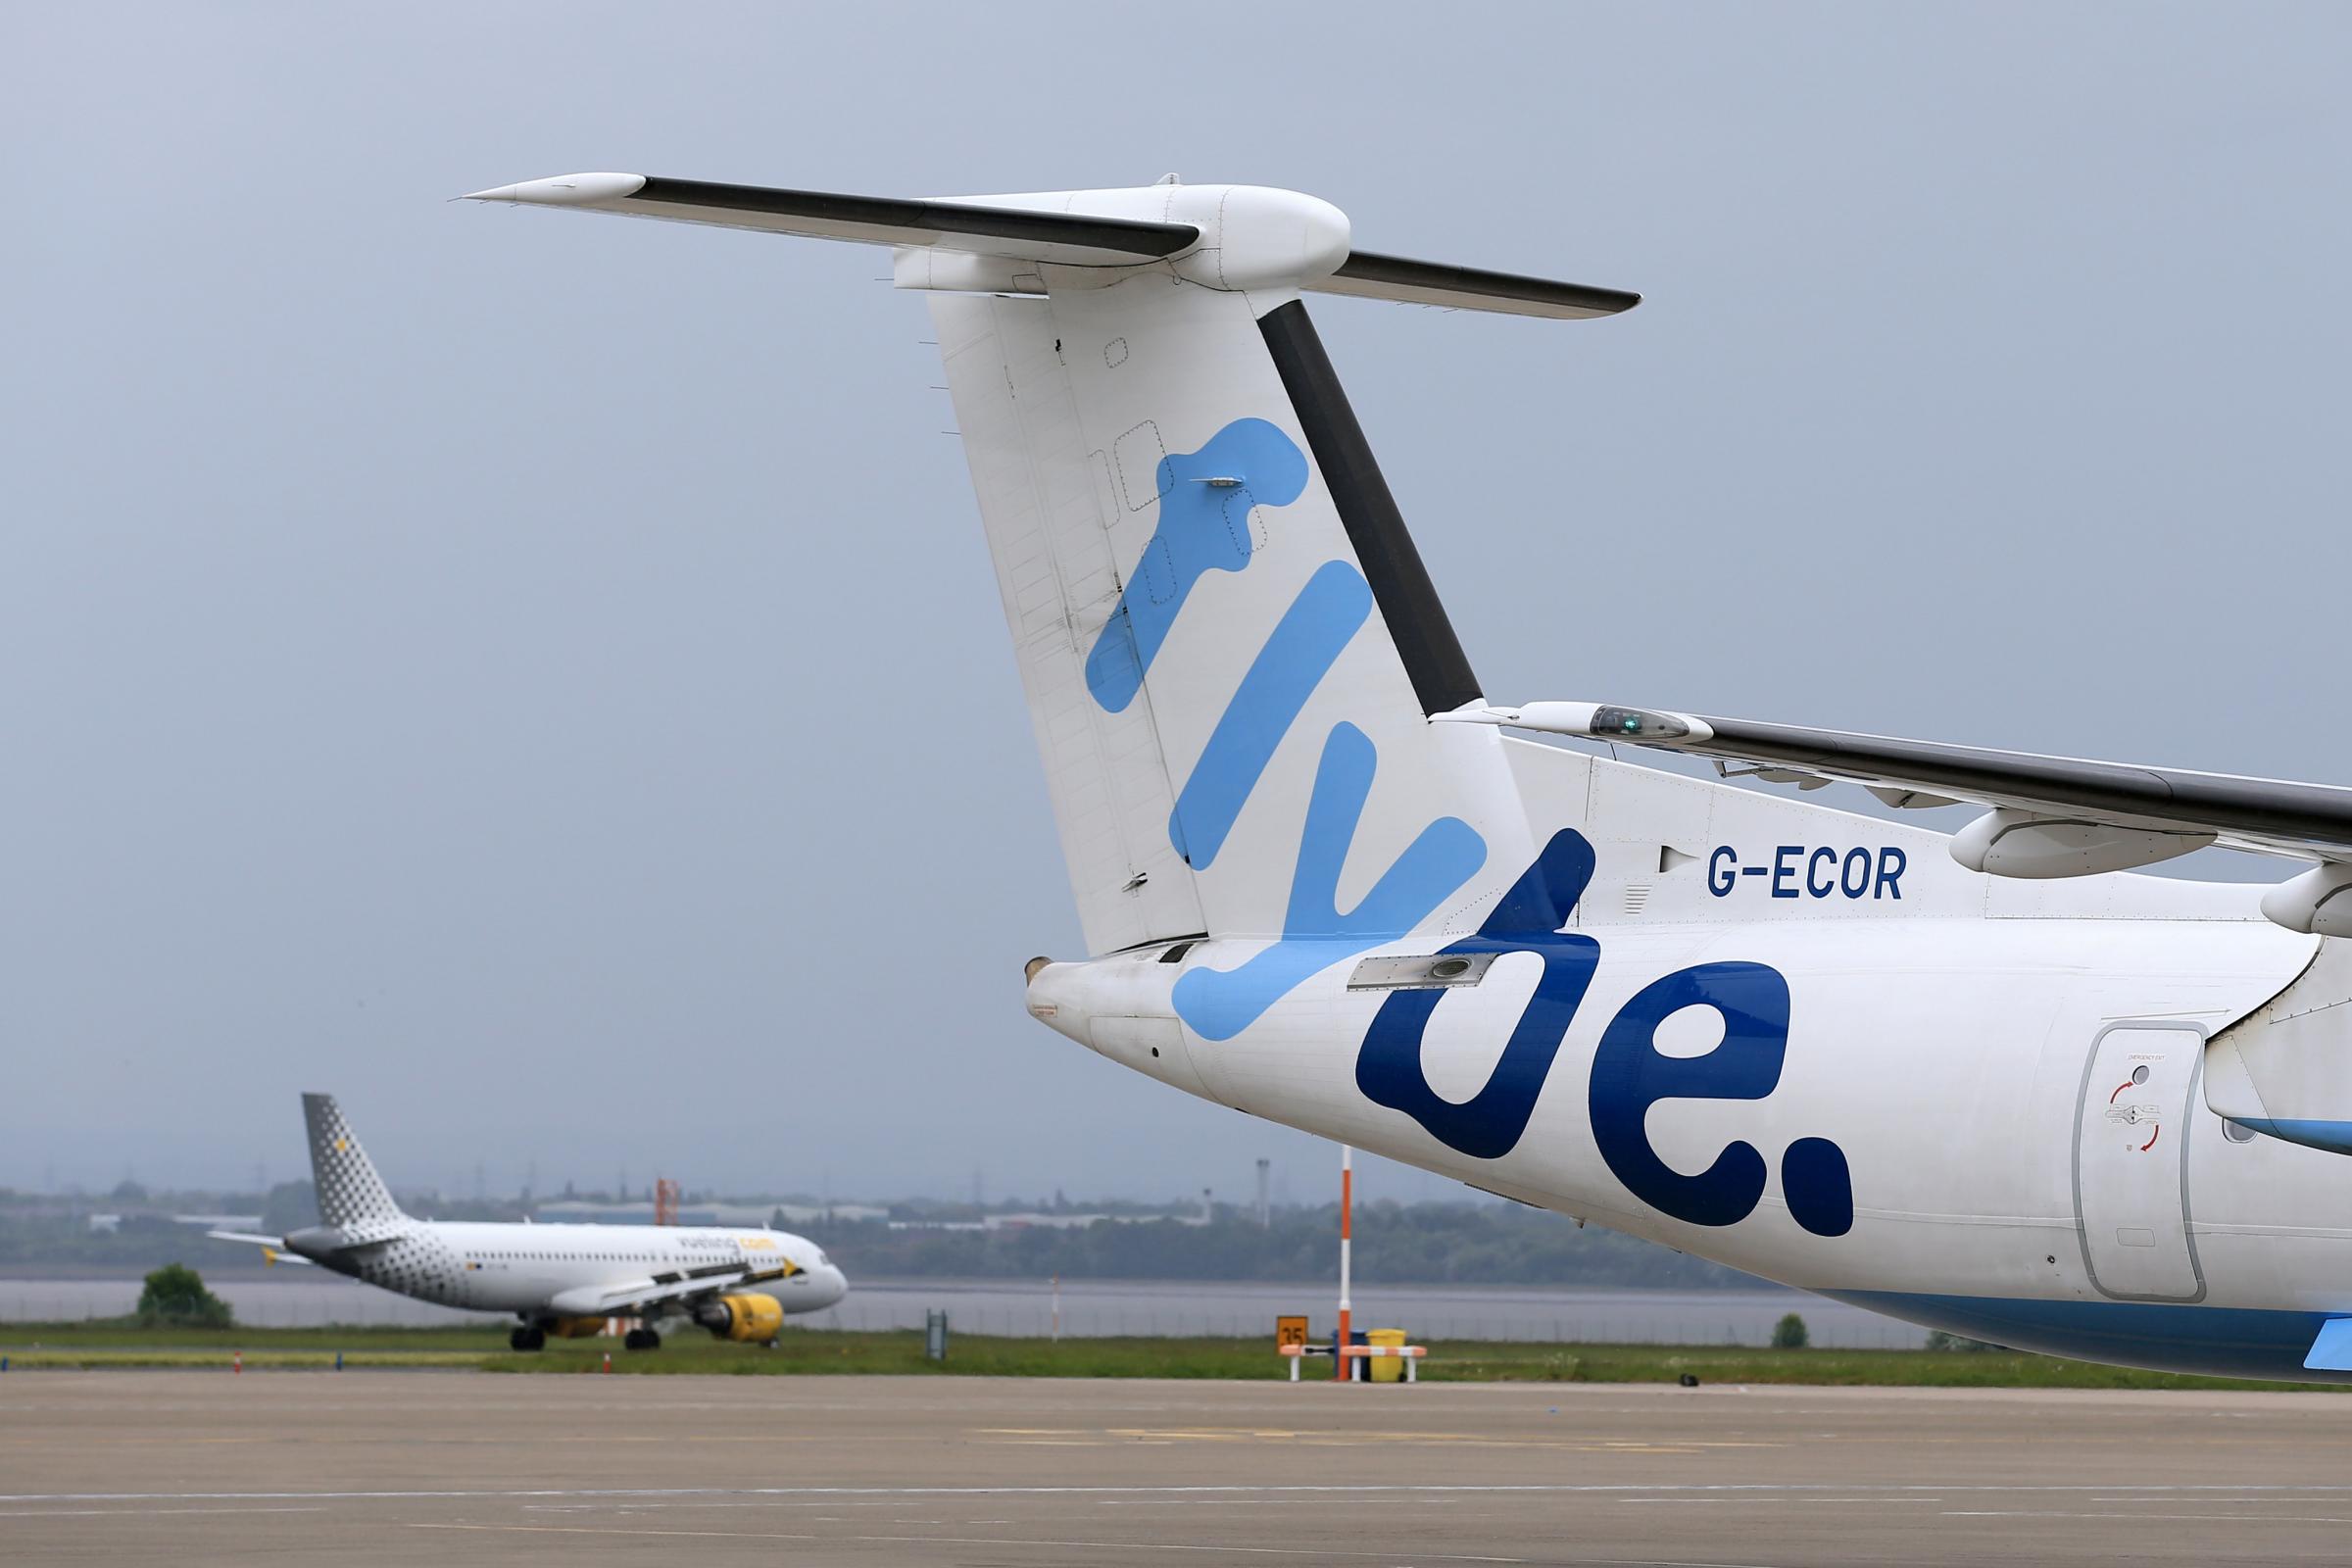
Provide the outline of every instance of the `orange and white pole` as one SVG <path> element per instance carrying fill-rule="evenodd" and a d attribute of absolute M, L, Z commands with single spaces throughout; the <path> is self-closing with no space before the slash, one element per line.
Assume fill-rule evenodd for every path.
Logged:
<path fill-rule="evenodd" d="M 1352 1146 L 1343 1146 L 1340 1220 L 1340 1293 L 1338 1308 L 1338 1350 L 1335 1380 L 1344 1381 L 1351 1378 L 1354 1359 L 1347 1353 L 1351 1345 L 1350 1324 L 1352 1162 Z"/>

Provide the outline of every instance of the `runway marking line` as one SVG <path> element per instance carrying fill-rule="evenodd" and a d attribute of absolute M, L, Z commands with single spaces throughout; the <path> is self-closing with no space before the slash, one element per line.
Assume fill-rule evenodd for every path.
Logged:
<path fill-rule="evenodd" d="M 831 1542 L 855 1542 L 864 1544 L 941 1544 L 1111 1551 L 1150 1550 L 1205 1553 L 1372 1558 L 1394 1562 L 1399 1554 L 1395 1550 L 1378 1551 L 1139 1542 L 1113 1543 L 1013 1538 L 975 1538 L 873 1534 L 828 1535 L 813 1533 L 749 1532 L 410 1521 L 407 1528 L 490 1533 L 550 1533 L 600 1536 Z M 1532 1559 L 1475 1554 L 1413 1553 L 1430 1561 L 1527 1565 Z M 1736 1568 L 1732 1565 L 1709 1565 L 1713 1568 Z M 1742 1568 L 1763 1568 L 1759 1565 L 1739 1565 Z"/>
<path fill-rule="evenodd" d="M 1807 1506 L 1861 1504 L 1918 1506 L 1942 1502 L 1942 1497 L 1883 1496 L 1879 1497 L 1824 1497 L 1802 1496 L 1731 1497 L 1635 1496 L 1615 1499 L 1622 1504 L 1633 1505 L 1653 1504 L 1683 1506 L 1709 1505 L 1801 1504 Z M 2050 1517 L 2071 1517 L 2051 1513 Z"/>
<path fill-rule="evenodd" d="M 846 1542 L 868 1544 L 931 1544 L 1045 1547 L 1104 1551 L 1157 1550 L 1182 1552 L 1364 1558 L 1393 1562 L 1405 1555 L 1420 1561 L 1520 1565 L 1562 1561 L 1477 1554 L 1356 1550 L 1320 1547 L 1284 1547 L 1139 1542 L 1111 1543 L 1030 1539 L 890 1536 L 625 1529 L 564 1526 L 410 1522 L 408 1528 L 494 1533 L 557 1533 L 582 1535 Z M 1777 1568 L 1781 1565 L 1656 1559 L 1577 1558 L 1563 1560 L 1583 1568 Z"/>
<path fill-rule="evenodd" d="M 1945 1510 L 1944 1517 L 1996 1517 L 2084 1521 L 2097 1520 L 2220 1521 L 2252 1524 L 2270 1524 L 2299 1522 L 2338 1524 L 2352 1524 L 2352 1517 L 2311 1516 L 2293 1516 L 2270 1514 L 2188 1514 L 2181 1513 L 2113 1512 L 2088 1513 L 2042 1510 Z"/>
<path fill-rule="evenodd" d="M 1041 1439 L 1007 1439 L 993 1446 L 1077 1446 L 1097 1447 L 1108 1446 L 1100 1440 Z"/>
<path fill-rule="evenodd" d="M 1460 1448 L 1510 1449 L 1655 1456 L 1694 1454 L 1709 1450 L 1781 1447 L 1778 1442 L 1705 1440 L 1522 1439 L 1479 1434 L 1333 1429 L 1302 1430 L 1247 1428 L 1102 1428 L 1102 1437 L 1143 1446 L 1168 1446 L 1180 1443 L 1225 1443 L 1277 1442 L 1308 1446 L 1340 1446 L 1427 1445 Z M 1001 1446 L 1100 1446 L 1102 1439 L 1087 1440 L 1064 1435 L 1050 1438 L 1024 1435 L 1004 1440 Z M 975 1429 L 976 1437 L 1016 1432 L 1022 1429 Z"/>
<path fill-rule="evenodd" d="M 1096 1498 L 1093 1505 L 1101 1507 L 1134 1506 L 1139 1507 L 1212 1507 L 1224 1509 L 1251 1506 L 1283 1506 L 1298 1500 L 1286 1497 L 1224 1497 L 1149 1498 Z"/>
<path fill-rule="evenodd" d="M 315 1505 L 205 1508 L 156 1508 L 136 1509 L 107 1508 L 0 1510 L 0 1520 L 42 1517 L 99 1517 L 143 1518 L 167 1515 L 235 1515 L 323 1512 L 328 1510 L 322 1504 Z"/>
<path fill-rule="evenodd" d="M 1583 1438 L 1523 1440 L 1479 1433 L 1398 1431 L 1374 1429 L 1208 1428 L 1111 1428 L 1100 1430 L 1113 1437 L 1212 1441 L 1245 1440 L 1451 1445 L 1475 1446 L 1573 1446 L 1595 1449 L 1619 1449 L 1638 1452 L 1655 1451 L 1660 1443 L 1676 1450 L 1714 1448 L 1765 1448 L 1785 1446 L 1783 1443 L 1767 1441 L 1680 1439 L 1625 1440 Z M 975 1429 L 982 1434 L 1047 1435 L 1018 1429 Z M 1082 1436 L 1081 1431 L 1063 1430 L 1054 1436 Z"/>
<path fill-rule="evenodd" d="M 2352 1484 L 2173 1484 L 2134 1489 L 2114 1484 L 1844 1483 L 1396 1483 L 992 1486 L 946 1487 L 599 1488 L 457 1489 L 0 1494 L 0 1513 L 8 1504 L 49 1502 L 450 1500 L 495 1501 L 527 1498 L 711 1498 L 728 1497 L 842 1499 L 924 1496 L 1206 1496 L 1263 1494 L 1592 1494 L 1614 1495 L 1790 1494 L 1805 1497 L 1862 1493 L 1889 1496 L 1947 1494 L 2084 1496 L 2132 1493 L 2150 1499 L 2256 1494 L 2264 1500 L 2308 1496 L 2352 1496 Z"/>

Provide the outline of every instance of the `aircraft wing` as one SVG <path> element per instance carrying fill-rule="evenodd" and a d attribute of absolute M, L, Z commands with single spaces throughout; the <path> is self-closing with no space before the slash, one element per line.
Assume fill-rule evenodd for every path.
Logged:
<path fill-rule="evenodd" d="M 668 1272 L 607 1286 L 582 1287 L 561 1293 L 548 1303 L 555 1312 L 577 1316 L 616 1315 L 638 1316 L 648 1307 L 676 1305 L 704 1296 L 714 1295 L 772 1280 L 788 1278 L 801 1272 L 800 1266 L 787 1259 L 768 1264 L 724 1263 L 697 1269 Z"/>
<path fill-rule="evenodd" d="M 264 1250 L 266 1264 L 273 1265 L 281 1260 L 308 1266 L 313 1260 L 286 1250 L 283 1238 L 247 1233 L 215 1230 L 206 1232 L 208 1238 L 256 1245 Z"/>
<path fill-rule="evenodd" d="M 1603 704 L 1540 703 L 1517 709 L 1479 705 L 1432 716 L 1639 745 L 1710 758 L 1730 777 L 1740 763 L 1764 780 L 1813 789 L 1834 780 L 1857 783 L 1893 808 L 1928 808 L 1969 803 L 1992 808 L 1953 838 L 1953 858 L 1972 869 L 1998 875 L 2041 878 L 2096 874 L 2149 865 L 2213 844 L 2317 861 L 2312 870 L 2281 885 L 2263 901 L 2265 915 L 2299 932 L 2352 937 L 2352 788 L 2030 754 Z"/>

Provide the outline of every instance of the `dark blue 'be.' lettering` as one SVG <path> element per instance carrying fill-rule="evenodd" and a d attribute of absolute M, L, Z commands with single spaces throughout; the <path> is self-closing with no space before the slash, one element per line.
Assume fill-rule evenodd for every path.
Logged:
<path fill-rule="evenodd" d="M 1693 1224 L 1724 1227 L 1752 1214 L 1767 1184 L 1767 1161 L 1750 1143 L 1735 1141 L 1703 1172 L 1685 1176 L 1658 1158 L 1644 1125 L 1649 1106 L 1665 1099 L 1762 1100 L 1780 1081 L 1788 1038 L 1789 995 L 1785 977 L 1762 964 L 1723 961 L 1670 974 L 1637 994 L 1610 1023 L 1595 1052 L 1588 1103 L 1596 1144 L 1608 1167 L 1634 1195 L 1667 1214 Z M 1792 1144 L 1783 1160 L 1783 1188 L 1791 1215 L 1806 1230 L 1825 1237 L 1846 1234 L 1853 1222 L 1850 1174 L 1842 1151 L 1827 1140 L 1807 1138 Z M 1724 1040 L 1701 1057 L 1673 1057 L 1656 1051 L 1654 1034 L 1668 1016 L 1693 1005 L 1712 1007 L 1724 1020 Z"/>
<path fill-rule="evenodd" d="M 1429 1086 L 1422 1059 L 1425 1030 L 1444 992 L 1436 990 L 1400 990 L 1386 998 L 1366 1034 L 1357 1063 L 1357 1086 L 1373 1102 L 1404 1112 L 1448 1147 L 1477 1158 L 1500 1158 L 1524 1134 L 1548 1072 L 1598 963 L 1598 944 L 1587 936 L 1558 934 L 1592 874 L 1596 859 L 1591 844 L 1572 830 L 1555 833 L 1537 861 L 1501 900 L 1474 937 L 1458 940 L 1442 950 L 1448 955 L 1529 952 L 1541 955 L 1544 970 L 1485 1086 L 1466 1102 L 1446 1102 Z"/>

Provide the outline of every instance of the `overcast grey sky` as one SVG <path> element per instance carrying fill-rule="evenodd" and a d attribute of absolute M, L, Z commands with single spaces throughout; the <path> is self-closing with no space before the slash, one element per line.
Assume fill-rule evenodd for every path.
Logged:
<path fill-rule="evenodd" d="M 1329 1185 L 1320 1147 L 1129 1076 L 1024 1018 L 1019 964 L 1078 945 L 1035 754 L 921 304 L 880 285 L 876 251 L 454 204 L 456 192 L 584 169 L 910 195 L 1226 179 L 1293 186 L 1336 201 L 1366 247 L 1643 290 L 1625 318 L 1562 325 L 1322 300 L 1314 312 L 1491 696 L 1621 701 L 2352 783 L 2342 708 L 2352 13 L 2335 6 L 75 6 L 0 5 L 0 1183 L 235 1180 L 301 1170 L 298 1089 L 333 1088 L 398 1182 L 647 1177 L 849 1193 L 989 1190 L 1243 1194 L 1262 1153 L 1301 1199 Z M 1441 1189 L 1384 1171 L 1373 1195 Z"/>

